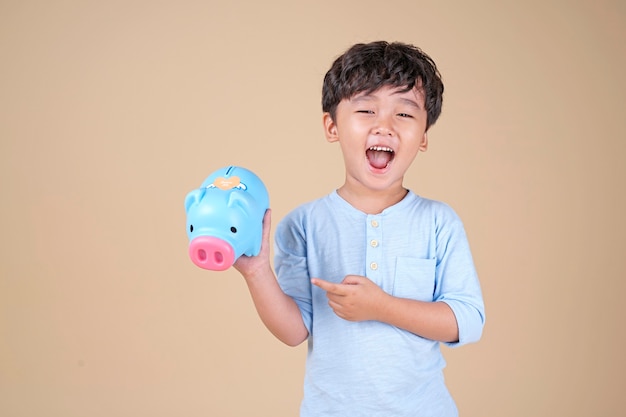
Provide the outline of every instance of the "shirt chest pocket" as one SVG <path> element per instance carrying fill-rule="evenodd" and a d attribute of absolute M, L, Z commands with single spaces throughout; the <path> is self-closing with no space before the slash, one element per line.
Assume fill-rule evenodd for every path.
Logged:
<path fill-rule="evenodd" d="M 427 259 L 404 257 L 398 257 L 396 261 L 396 265 L 394 277 L 393 296 L 429 302 L 433 301 L 435 286 L 435 279 L 436 259 Z"/>

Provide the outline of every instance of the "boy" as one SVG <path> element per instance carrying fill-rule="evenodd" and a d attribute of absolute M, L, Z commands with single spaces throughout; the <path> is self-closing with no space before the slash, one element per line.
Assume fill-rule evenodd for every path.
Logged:
<path fill-rule="evenodd" d="M 234 265 L 245 279 L 260 317 L 269 330 L 284 343 L 294 346 L 308 339 L 308 353 L 301 416 L 364 416 L 457 416 L 457 409 L 445 385 L 442 372 L 445 363 L 439 348 L 440 343 L 455 346 L 477 341 L 481 335 L 484 322 L 484 309 L 481 291 L 462 223 L 452 209 L 442 203 L 422 198 L 402 186 L 404 175 L 418 153 L 428 150 L 427 130 L 436 122 L 441 110 L 443 86 L 435 63 L 417 47 L 401 43 L 374 42 L 354 45 L 335 61 L 324 78 L 322 104 L 324 133 L 329 143 L 338 142 L 344 158 L 345 183 L 327 196 L 298 207 L 280 222 L 275 233 L 275 276 L 269 261 L 270 212 L 265 213 L 263 247 L 258 257 L 241 257 Z"/>

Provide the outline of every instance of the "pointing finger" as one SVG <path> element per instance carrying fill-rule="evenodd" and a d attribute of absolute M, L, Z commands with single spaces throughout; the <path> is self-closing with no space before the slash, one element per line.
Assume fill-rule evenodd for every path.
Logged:
<path fill-rule="evenodd" d="M 333 283 L 317 278 L 312 278 L 311 281 L 312 284 L 317 286 L 323 290 L 327 292 L 335 294 L 339 294 L 340 292 L 340 285 Z"/>

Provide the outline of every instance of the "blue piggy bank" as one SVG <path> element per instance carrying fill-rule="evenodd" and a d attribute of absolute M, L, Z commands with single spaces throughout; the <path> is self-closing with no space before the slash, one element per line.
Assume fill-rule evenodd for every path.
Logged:
<path fill-rule="evenodd" d="M 221 271 L 228 269 L 241 255 L 256 256 L 260 251 L 262 239 L 262 223 L 265 211 L 269 206 L 269 197 L 266 187 L 256 174 L 246 169 L 235 165 L 216 170 L 202 183 L 201 187 L 188 193 L 185 199 L 185 206 L 187 217 L 187 233 L 189 240 L 189 256 L 195 265 L 208 270 Z"/>

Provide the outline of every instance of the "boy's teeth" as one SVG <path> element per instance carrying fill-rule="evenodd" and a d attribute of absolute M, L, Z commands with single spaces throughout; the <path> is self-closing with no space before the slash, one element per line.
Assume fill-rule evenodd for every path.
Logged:
<path fill-rule="evenodd" d="M 373 146 L 369 148 L 369 150 L 378 151 L 393 152 L 393 150 L 392 149 L 388 147 L 377 146 Z"/>

